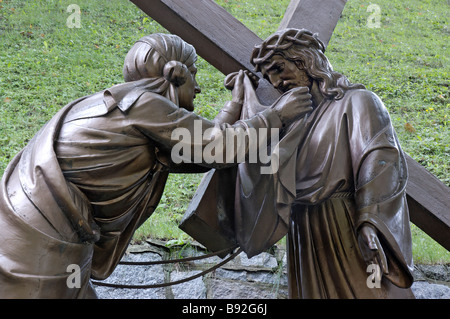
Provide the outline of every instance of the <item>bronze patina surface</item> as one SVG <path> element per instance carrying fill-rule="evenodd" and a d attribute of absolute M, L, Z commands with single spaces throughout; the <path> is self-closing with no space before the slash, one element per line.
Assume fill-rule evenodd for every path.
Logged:
<path fill-rule="evenodd" d="M 333 70 L 324 53 L 324 46 L 316 35 L 304 29 L 285 29 L 277 32 L 255 47 L 251 60 L 258 70 L 282 93 L 299 86 L 307 86 L 311 92 L 314 111 L 304 119 L 286 129 L 279 145 L 280 168 L 276 175 L 255 179 L 250 167 L 240 164 L 238 171 L 238 179 L 242 186 L 238 188 L 235 225 L 238 241 L 251 256 L 267 248 L 288 232 L 288 262 L 290 298 L 414 298 L 409 288 L 413 281 L 412 249 L 408 210 L 405 191 L 407 176 L 406 160 L 396 136 L 387 110 L 377 95 L 365 89 L 363 85 L 350 83 L 345 76 Z M 381 276 L 380 289 L 367 284 L 369 264 L 377 265 Z"/>

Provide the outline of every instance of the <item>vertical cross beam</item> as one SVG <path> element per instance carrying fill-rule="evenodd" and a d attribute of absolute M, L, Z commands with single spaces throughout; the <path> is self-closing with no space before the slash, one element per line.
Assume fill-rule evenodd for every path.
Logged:
<path fill-rule="evenodd" d="M 289 5 L 283 18 L 279 26 L 279 30 L 287 28 L 293 28 L 300 29 L 304 28 L 309 29 L 312 33 L 317 33 L 322 42 L 327 46 L 331 38 L 334 29 L 341 15 L 347 0 L 335 0 L 331 1 L 327 0 L 292 0 Z"/>
<path fill-rule="evenodd" d="M 192 0 L 188 1 L 172 0 L 130 0 L 148 15 L 154 19 L 170 32 L 178 35 L 195 47 L 200 56 L 226 75 L 241 69 L 253 70 L 249 59 L 254 46 L 263 41 L 224 9 L 211 0 Z M 410 210 L 411 221 L 427 233 L 448 250 L 450 250 L 450 189 L 409 156 L 407 156 L 409 175 L 407 190 L 408 203 Z M 292 27 L 297 28 L 305 28 L 318 33 L 322 41 L 327 45 L 347 0 L 292 0 L 281 23 L 280 28 Z M 269 104 L 280 94 L 266 81 L 258 89 L 258 95 L 262 103 Z"/>

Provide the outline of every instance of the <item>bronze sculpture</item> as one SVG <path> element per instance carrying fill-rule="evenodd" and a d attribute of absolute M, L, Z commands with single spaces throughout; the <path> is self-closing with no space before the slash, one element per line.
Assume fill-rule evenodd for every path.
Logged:
<path fill-rule="evenodd" d="M 135 230 L 150 216 L 160 200 L 169 172 L 204 171 L 212 167 L 221 168 L 231 164 L 206 163 L 174 165 L 170 157 L 170 150 L 176 142 L 171 137 L 171 131 L 180 127 L 191 129 L 195 120 L 201 121 L 204 129 L 217 127 L 221 130 L 246 127 L 265 128 L 279 128 L 310 112 L 311 97 L 305 89 L 294 90 L 285 95 L 270 108 L 248 120 L 235 122 L 253 87 L 247 74 L 240 72 L 234 76 L 233 101 L 228 102 L 214 121 L 209 121 L 192 113 L 194 97 L 200 90 L 195 80 L 195 49 L 175 35 L 154 34 L 143 38 L 132 47 L 125 60 L 124 75 L 126 82 L 89 96 L 78 99 L 61 109 L 35 136 L 8 166 L 1 180 L 0 195 L 0 292 L 1 298 L 72 298 L 95 297 L 95 292 L 90 283 L 90 278 L 103 279 L 109 276 L 121 258 Z M 80 287 L 68 287 L 67 282 L 72 264 L 80 268 Z M 209 142 L 204 139 L 201 148 Z"/>
<path fill-rule="evenodd" d="M 196 0 L 196 5 L 192 6 L 191 2 L 182 2 L 175 0 L 132 0 L 141 10 L 160 24 L 170 32 L 178 35 L 196 47 L 201 56 L 218 70 L 226 75 L 241 69 L 252 70 L 253 66 L 248 58 L 253 49 L 254 45 L 264 41 L 217 3 L 209 0 Z M 450 197 L 450 188 L 434 176 L 405 152 L 406 161 L 408 166 L 408 181 L 406 191 L 408 206 L 411 222 L 423 230 L 446 249 L 450 250 L 450 214 L 450 203 L 445 199 Z M 278 26 L 278 30 L 288 28 L 307 29 L 317 34 L 326 47 L 345 6 L 345 1 L 325 0 L 321 1 L 309 0 L 292 0 L 286 10 L 283 19 Z M 271 84 L 264 81 L 258 88 L 258 96 L 264 104 L 270 104 L 276 94 L 270 88 Z M 225 29 L 219 26 L 227 26 Z"/>
<path fill-rule="evenodd" d="M 406 161 L 390 121 L 389 114 L 379 98 L 359 84 L 351 84 L 344 75 L 334 71 L 324 53 L 324 46 L 316 35 L 304 29 L 285 29 L 275 33 L 254 49 L 251 60 L 255 67 L 282 93 L 299 86 L 308 86 L 312 97 L 314 111 L 303 119 L 286 129 L 279 144 L 280 170 L 273 176 L 260 176 L 256 179 L 252 165 L 240 163 L 235 210 L 235 229 L 238 242 L 251 257 L 275 243 L 287 233 L 289 288 L 290 298 L 415 298 L 409 288 L 413 283 L 412 266 L 411 237 L 405 191 L 407 176 Z M 380 271 L 376 287 L 368 282 L 368 269 L 376 269 Z"/>

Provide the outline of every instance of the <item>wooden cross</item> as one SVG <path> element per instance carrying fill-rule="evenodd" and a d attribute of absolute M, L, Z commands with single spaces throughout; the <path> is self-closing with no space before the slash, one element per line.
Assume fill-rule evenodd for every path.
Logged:
<path fill-rule="evenodd" d="M 225 75 L 242 69 L 253 70 L 250 60 L 250 55 L 255 44 L 260 44 L 262 40 L 224 9 L 212 0 L 192 0 L 188 1 L 172 0 L 130 0 L 148 15 L 158 22 L 171 33 L 176 34 L 195 47 L 199 55 L 215 67 Z M 448 250 L 450 250 L 450 189 L 423 167 L 407 155 L 409 178 L 407 186 L 407 197 L 411 221 Z M 288 27 L 299 28 L 306 28 L 313 32 L 317 32 L 322 41 L 327 45 L 347 0 L 292 0 L 280 25 L 280 29 Z M 268 105 L 280 94 L 266 81 L 260 85 L 257 92 L 261 102 Z"/>

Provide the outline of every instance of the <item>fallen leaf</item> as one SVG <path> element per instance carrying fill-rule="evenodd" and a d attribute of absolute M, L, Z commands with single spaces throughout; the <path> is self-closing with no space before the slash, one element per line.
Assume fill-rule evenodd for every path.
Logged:
<path fill-rule="evenodd" d="M 404 128 L 405 126 L 406 131 L 413 133 L 416 131 L 414 127 L 409 123 L 405 123 Z"/>

